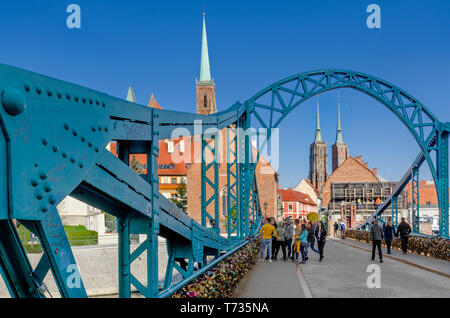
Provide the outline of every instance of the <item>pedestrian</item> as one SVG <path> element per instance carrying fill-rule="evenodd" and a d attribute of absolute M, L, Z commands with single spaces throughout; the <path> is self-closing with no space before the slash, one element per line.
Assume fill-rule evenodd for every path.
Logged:
<path fill-rule="evenodd" d="M 274 260 L 275 256 L 274 257 L 275 253 L 276 241 L 276 239 L 274 235 L 272 238 L 272 260 Z M 276 231 L 278 225 L 277 224 L 275 221 L 275 218 L 274 219 L 272 216 L 270 224 L 271 223 L 275 228 Z M 268 256 L 267 257 L 268 259 Z"/>
<path fill-rule="evenodd" d="M 412 231 L 410 225 L 406 222 L 404 217 L 401 218 L 401 222 L 399 225 L 398 224 L 396 236 L 400 235 L 401 242 L 403 254 L 407 254 L 408 241 L 409 235 L 411 232 Z"/>
<path fill-rule="evenodd" d="M 341 239 L 345 239 L 345 233 L 346 227 L 344 221 L 341 221 L 340 226 L 341 235 Z"/>
<path fill-rule="evenodd" d="M 307 244 L 305 249 L 306 253 L 306 261 L 309 259 L 308 254 L 309 248 L 318 254 L 319 254 L 319 251 L 314 248 L 315 238 L 315 228 L 314 224 L 310 222 L 306 225 L 307 231 L 308 229 Z"/>
<path fill-rule="evenodd" d="M 305 264 L 306 262 L 306 253 L 307 241 L 308 231 L 305 224 L 301 224 L 301 230 L 298 241 L 300 244 L 299 243 L 300 250 L 302 257 L 302 262 L 300 263 Z M 298 263 L 298 252 L 296 256 L 296 260 Z"/>
<path fill-rule="evenodd" d="M 387 224 L 383 225 L 384 239 L 386 244 L 387 250 L 387 254 L 391 254 L 391 244 L 392 240 L 395 235 L 395 229 L 393 226 L 391 221 L 388 221 Z"/>
<path fill-rule="evenodd" d="M 295 250 L 295 246 L 297 245 L 297 241 L 300 234 L 301 229 L 300 224 L 300 220 L 298 219 L 296 219 L 294 220 L 295 226 L 294 232 L 295 240 L 293 243 L 293 245 L 292 249 Z M 292 253 L 291 260 L 294 260 L 294 253 Z"/>
<path fill-rule="evenodd" d="M 375 217 L 373 220 L 373 224 L 370 230 L 370 239 L 372 242 L 372 256 L 371 260 L 374 261 L 375 257 L 375 249 L 378 248 L 379 258 L 381 264 L 383 262 L 382 257 L 381 242 L 384 237 L 383 231 L 381 227 L 378 225 L 378 221 Z"/>
<path fill-rule="evenodd" d="M 289 216 L 287 219 L 286 217 L 285 234 L 285 245 L 287 249 L 287 259 L 288 259 L 293 255 L 292 242 L 294 235 L 294 226 L 291 221 L 291 219 Z"/>
<path fill-rule="evenodd" d="M 267 219 L 267 223 L 261 228 L 260 233 L 261 235 L 262 233 L 262 246 L 260 262 L 264 260 L 264 252 L 267 247 L 267 252 L 269 261 L 271 264 L 272 260 L 272 238 L 273 236 L 277 237 L 277 234 L 275 228 L 271 223 L 271 219 Z"/>
<path fill-rule="evenodd" d="M 277 260 L 279 250 L 281 248 L 283 256 L 283 259 L 285 262 L 286 258 L 286 254 L 285 235 L 285 228 L 283 222 L 280 221 L 277 226 L 276 231 L 278 237 L 275 242 L 275 247 L 274 260 Z"/>
<path fill-rule="evenodd" d="M 315 231 L 315 236 L 317 239 L 319 252 L 320 258 L 319 257 L 319 262 L 321 262 L 324 257 L 324 247 L 326 240 L 327 233 L 323 223 L 321 220 L 318 224 L 319 224 Z"/>
<path fill-rule="evenodd" d="M 339 225 L 337 221 L 336 220 L 333 227 L 334 231 L 334 237 L 337 238 L 338 236 Z"/>

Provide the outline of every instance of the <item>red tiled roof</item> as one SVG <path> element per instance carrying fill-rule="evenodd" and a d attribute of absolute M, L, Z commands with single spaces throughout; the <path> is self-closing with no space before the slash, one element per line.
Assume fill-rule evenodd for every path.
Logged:
<path fill-rule="evenodd" d="M 162 108 L 158 103 L 154 97 L 154 94 L 152 94 L 150 100 L 148 104 L 149 107 L 153 108 L 162 109 Z"/>
<path fill-rule="evenodd" d="M 281 196 L 281 200 L 284 202 L 299 202 L 311 205 L 316 206 L 316 205 L 309 195 L 301 192 L 290 189 L 279 189 L 278 192 Z"/>

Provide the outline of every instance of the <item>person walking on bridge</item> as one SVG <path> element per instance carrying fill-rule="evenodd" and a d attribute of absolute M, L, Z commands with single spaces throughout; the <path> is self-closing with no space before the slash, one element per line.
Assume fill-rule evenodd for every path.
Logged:
<path fill-rule="evenodd" d="M 373 219 L 373 224 L 370 230 L 370 239 L 372 242 L 372 256 L 371 260 L 374 261 L 375 257 L 375 249 L 378 248 L 379 258 L 381 264 L 383 262 L 382 257 L 381 242 L 384 237 L 383 231 L 381 227 L 378 225 L 378 221 L 375 217 L 375 219 Z"/>
<path fill-rule="evenodd" d="M 334 237 L 336 238 L 338 237 L 339 223 L 338 225 L 337 221 L 335 221 L 333 229 L 334 229 Z"/>
<path fill-rule="evenodd" d="M 391 254 L 391 244 L 392 240 L 396 233 L 391 221 L 388 221 L 386 225 L 385 223 L 383 226 L 384 238 L 386 244 L 387 250 L 387 254 Z"/>
<path fill-rule="evenodd" d="M 301 231 L 298 237 L 296 244 L 296 252 L 295 254 L 296 262 L 298 262 L 299 251 L 300 252 L 302 256 L 302 262 L 300 263 L 305 264 L 306 262 L 306 251 L 307 241 L 308 231 L 305 224 L 301 224 Z"/>
<path fill-rule="evenodd" d="M 319 252 L 320 258 L 319 257 L 319 262 L 321 262 L 324 257 L 324 248 L 327 234 L 326 230 L 322 221 L 321 221 L 317 224 L 319 224 L 315 231 L 315 236 L 317 239 Z"/>
<path fill-rule="evenodd" d="M 291 258 L 291 260 L 295 261 L 294 260 L 294 256 L 297 244 L 297 241 L 299 237 L 301 229 L 300 224 L 300 223 L 299 219 L 295 219 L 294 224 L 295 222 L 295 228 L 294 232 L 295 240 L 294 240 L 292 248 L 293 252 Z"/>
<path fill-rule="evenodd" d="M 412 231 L 410 225 L 406 222 L 404 217 L 401 218 L 401 222 L 398 226 L 397 231 L 397 236 L 400 235 L 402 248 L 403 254 L 407 254 L 408 242 L 409 235 L 411 232 Z"/>
<path fill-rule="evenodd" d="M 309 258 L 308 256 L 309 248 L 318 254 L 320 254 L 319 251 L 314 248 L 315 240 L 315 232 L 316 228 L 314 224 L 315 223 L 310 222 L 306 225 L 306 229 L 308 230 L 307 240 L 307 244 L 305 249 L 306 255 L 306 262 Z"/>
<path fill-rule="evenodd" d="M 280 248 L 282 249 L 283 259 L 284 260 L 286 260 L 286 254 L 285 235 L 285 228 L 283 222 L 280 221 L 277 226 L 276 228 L 276 232 L 278 237 L 275 242 L 275 247 L 274 260 L 278 260 L 278 255 Z"/>
<path fill-rule="evenodd" d="M 294 234 L 294 227 L 291 221 L 291 219 L 289 216 L 287 219 L 286 217 L 285 234 L 285 245 L 287 248 L 287 259 L 289 259 L 293 253 L 292 242 Z"/>
<path fill-rule="evenodd" d="M 271 264 L 272 260 L 272 237 L 274 237 L 278 238 L 275 228 L 271 223 L 271 218 L 268 218 L 265 225 L 261 228 L 260 233 L 261 235 L 262 233 L 262 244 L 261 257 L 260 261 L 264 261 L 264 252 L 267 247 L 267 252 L 269 261 Z"/>

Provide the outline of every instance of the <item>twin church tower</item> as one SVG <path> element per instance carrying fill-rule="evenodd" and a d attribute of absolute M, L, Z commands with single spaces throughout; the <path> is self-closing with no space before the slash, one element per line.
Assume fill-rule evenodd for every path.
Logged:
<path fill-rule="evenodd" d="M 205 16 L 203 12 L 202 46 L 201 51 L 200 79 L 196 81 L 196 110 L 198 114 L 209 115 L 217 112 L 215 94 L 215 83 L 211 76 L 207 38 Z M 322 193 L 322 188 L 328 177 L 328 166 L 327 143 L 322 140 L 321 135 L 319 111 L 319 105 L 317 101 L 317 116 L 315 140 L 310 146 L 310 162 L 309 179 L 314 187 Z M 340 118 L 340 103 L 338 99 L 338 118 L 336 138 L 335 144 L 332 145 L 332 167 L 333 171 L 343 163 L 349 156 L 347 144 L 343 142 Z"/>
<path fill-rule="evenodd" d="M 309 179 L 314 187 L 321 192 L 324 185 L 328 178 L 328 166 L 327 143 L 322 141 L 320 125 L 319 104 L 317 99 L 317 114 L 316 123 L 315 140 L 310 146 L 310 160 Z M 332 169 L 333 171 L 339 167 L 349 156 L 348 149 L 348 145 L 343 142 L 342 133 L 340 114 L 340 99 L 338 96 L 338 106 L 336 139 L 334 144 L 332 146 Z"/>

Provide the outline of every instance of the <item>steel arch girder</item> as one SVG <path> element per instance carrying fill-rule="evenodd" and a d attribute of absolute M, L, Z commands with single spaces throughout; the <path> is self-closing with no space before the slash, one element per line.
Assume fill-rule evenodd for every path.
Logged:
<path fill-rule="evenodd" d="M 360 91 L 378 100 L 394 113 L 408 129 L 415 139 L 424 155 L 436 185 L 438 195 L 443 196 L 439 201 L 441 214 L 448 219 L 448 207 L 444 205 L 448 202 L 448 190 L 443 190 L 443 183 L 448 184 L 448 158 L 444 158 L 441 150 L 440 158 L 441 168 L 435 165 L 429 153 L 437 148 L 428 146 L 431 139 L 436 138 L 436 144 L 442 143 L 443 131 L 449 132 L 450 128 L 450 123 L 442 123 L 419 101 L 411 95 L 397 86 L 373 76 L 359 72 L 344 70 L 326 69 L 298 74 L 279 81 L 265 88 L 246 101 L 249 110 L 263 127 L 269 129 L 277 127 L 290 112 L 304 102 L 314 96 L 330 90 L 341 88 L 352 88 Z M 269 120 L 264 120 L 259 112 L 270 111 Z M 263 145 L 258 151 L 258 161 L 262 149 Z M 281 91 L 286 97 L 282 97 Z"/>

